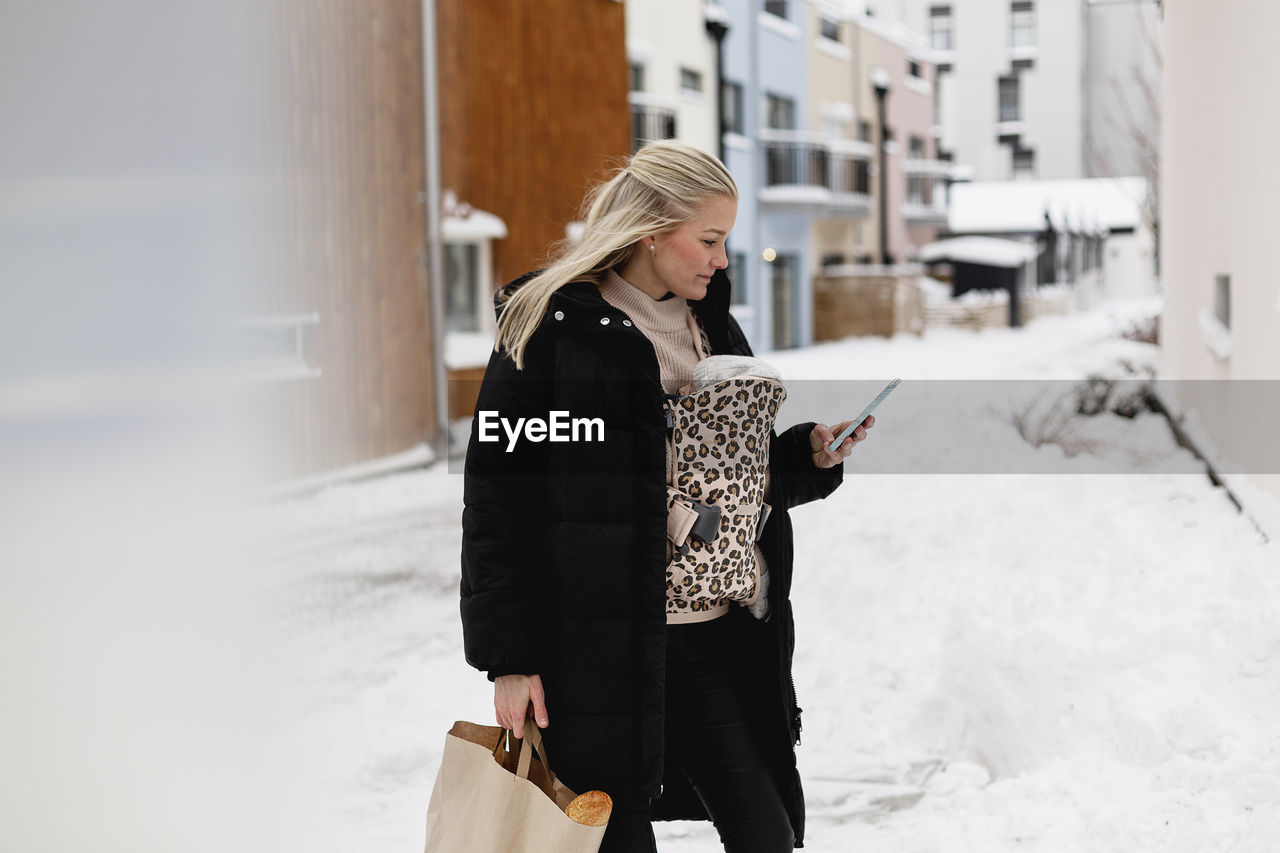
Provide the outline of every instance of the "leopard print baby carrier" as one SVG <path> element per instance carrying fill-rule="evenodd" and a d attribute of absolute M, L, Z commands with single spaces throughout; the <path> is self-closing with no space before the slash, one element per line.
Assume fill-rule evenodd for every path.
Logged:
<path fill-rule="evenodd" d="M 778 409 L 787 394 L 775 370 L 763 362 L 741 357 L 713 356 L 700 362 L 695 377 L 731 375 L 705 385 L 696 378 L 694 391 L 666 398 L 673 470 L 669 472 L 668 515 L 667 615 L 690 615 L 722 607 L 726 601 L 750 602 L 755 598 L 757 581 L 755 546 L 769 511 L 764 498 L 770 441 Z"/>

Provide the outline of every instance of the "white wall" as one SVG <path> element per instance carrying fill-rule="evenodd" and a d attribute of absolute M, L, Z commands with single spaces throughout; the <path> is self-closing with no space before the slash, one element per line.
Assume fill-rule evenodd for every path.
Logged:
<path fill-rule="evenodd" d="M 1012 180 L 1011 146 L 998 143 L 998 78 L 1013 71 L 1010 49 L 1010 4 L 1005 0 L 952 0 L 952 70 L 942 75 L 942 145 L 955 153 L 956 162 L 974 167 L 976 181 Z M 1083 0 L 1038 0 L 1035 6 L 1036 24 L 1035 68 L 1021 71 L 1022 145 L 1036 151 L 1036 178 L 1064 179 L 1084 177 L 1084 103 L 1085 9 Z M 884 0 L 876 5 L 877 15 L 892 16 L 925 36 L 929 35 L 930 7 L 946 0 Z"/>
<path fill-rule="evenodd" d="M 1178 379 L 1280 379 L 1280 285 L 1275 250 L 1276 205 L 1275 140 L 1280 137 L 1280 112 L 1274 94 L 1274 79 L 1280 75 L 1280 56 L 1274 49 L 1275 34 L 1280 31 L 1280 3 L 1239 1 L 1224 3 L 1165 3 L 1164 52 L 1162 211 L 1162 272 L 1165 294 L 1162 340 L 1166 376 Z M 1276 426 L 1255 412 L 1246 417 L 1215 418 L 1220 409 L 1191 399 L 1186 404 L 1226 447 L 1261 428 L 1276 433 Z M 1213 311 L 1216 275 L 1231 275 L 1232 314 L 1227 353 L 1215 354 L 1198 317 Z M 1280 475 L 1253 478 L 1280 497 Z"/>
<path fill-rule="evenodd" d="M 644 91 L 668 101 L 677 111 L 677 134 L 681 140 L 713 154 L 719 153 L 717 143 L 718 121 L 716 111 L 717 84 L 714 40 L 706 32 L 702 0 L 626 0 L 626 34 L 629 58 L 633 62 L 641 58 L 645 67 Z M 681 89 L 681 70 L 682 66 L 702 74 L 703 90 L 701 95 L 684 94 Z"/>

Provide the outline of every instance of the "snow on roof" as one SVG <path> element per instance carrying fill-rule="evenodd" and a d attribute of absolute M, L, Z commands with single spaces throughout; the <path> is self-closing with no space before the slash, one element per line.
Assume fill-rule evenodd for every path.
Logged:
<path fill-rule="evenodd" d="M 925 262 L 950 261 L 1006 268 L 1020 267 L 1037 256 L 1038 246 L 1016 241 L 984 237 L 961 237 L 929 243 L 920 249 L 920 259 Z"/>
<path fill-rule="evenodd" d="M 441 223 L 442 236 L 446 241 L 463 242 L 477 242 L 488 239 L 504 239 L 508 234 L 505 222 L 494 214 L 481 210 L 472 209 L 465 217 L 456 215 L 444 217 Z"/>
<path fill-rule="evenodd" d="M 959 183 L 951 187 L 949 229 L 955 233 L 1036 232 L 1044 229 L 1046 211 L 1057 228 L 1077 231 L 1112 230 L 1122 228 L 1138 228 L 1141 223 L 1141 205 L 1146 193 L 1146 180 L 1139 177 L 1073 180 Z"/>

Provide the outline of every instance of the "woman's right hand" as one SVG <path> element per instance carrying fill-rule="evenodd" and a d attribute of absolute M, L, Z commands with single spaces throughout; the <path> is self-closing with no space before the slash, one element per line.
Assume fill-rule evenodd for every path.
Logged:
<path fill-rule="evenodd" d="M 497 677 L 494 682 L 495 688 L 494 703 L 497 721 L 499 725 L 514 732 L 517 738 L 523 738 L 524 724 L 532 702 L 533 716 L 539 728 L 546 728 L 549 723 L 545 703 L 545 696 L 540 676 L 534 675 L 507 675 Z"/>

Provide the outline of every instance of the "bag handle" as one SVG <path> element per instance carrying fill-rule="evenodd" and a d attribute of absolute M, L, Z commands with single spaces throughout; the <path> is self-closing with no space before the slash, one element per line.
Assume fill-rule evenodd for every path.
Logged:
<path fill-rule="evenodd" d="M 524 740 L 520 747 L 517 769 L 517 776 L 523 779 L 528 779 L 532 759 L 532 755 L 535 749 L 549 779 L 552 774 L 540 731 L 532 719 L 526 718 L 525 723 Z M 512 752 L 514 746 L 521 741 L 514 737 L 514 732 L 504 728 L 492 752 L 496 760 L 498 751 L 502 746 L 505 739 L 508 745 L 508 752 Z"/>

